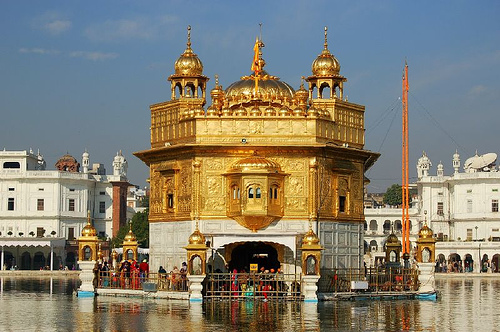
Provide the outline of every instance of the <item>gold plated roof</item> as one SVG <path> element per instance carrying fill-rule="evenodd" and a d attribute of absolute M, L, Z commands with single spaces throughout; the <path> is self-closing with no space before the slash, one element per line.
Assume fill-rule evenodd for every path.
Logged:
<path fill-rule="evenodd" d="M 288 84 L 279 80 L 279 78 L 269 75 L 266 71 L 262 71 L 259 76 L 260 76 L 258 85 L 257 94 L 261 100 L 274 100 L 286 98 L 291 101 L 295 93 L 294 89 Z M 244 77 L 239 81 L 232 83 L 225 91 L 226 98 L 240 100 L 251 100 L 255 95 L 255 85 L 254 80 L 250 78 L 254 75 Z"/>
<path fill-rule="evenodd" d="M 313 61 L 312 66 L 312 71 L 313 75 L 318 76 L 322 76 L 339 75 L 340 69 L 340 65 L 338 61 L 333 54 L 331 54 L 328 48 L 327 37 L 327 27 L 325 27 L 325 37 L 324 48 L 321 54 L 319 54 L 317 58 Z"/>
<path fill-rule="evenodd" d="M 175 63 L 175 75 L 186 76 L 193 76 L 202 75 L 203 71 L 203 65 L 201 61 L 191 48 L 191 44 L 190 35 L 191 28 L 192 27 L 188 26 L 188 36 L 187 47 L 183 54 L 179 57 Z"/>

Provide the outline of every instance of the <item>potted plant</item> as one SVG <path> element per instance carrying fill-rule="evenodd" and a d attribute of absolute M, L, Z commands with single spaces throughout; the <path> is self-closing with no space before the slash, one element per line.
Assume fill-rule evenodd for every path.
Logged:
<path fill-rule="evenodd" d="M 18 233 L 21 238 L 24 234 L 23 232 L 22 232 L 20 232 Z"/>
<path fill-rule="evenodd" d="M 32 231 L 28 234 L 33 237 L 35 235 L 34 231 Z"/>

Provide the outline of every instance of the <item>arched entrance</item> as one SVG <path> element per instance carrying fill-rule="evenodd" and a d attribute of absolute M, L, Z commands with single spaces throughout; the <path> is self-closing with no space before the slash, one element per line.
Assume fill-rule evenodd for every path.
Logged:
<path fill-rule="evenodd" d="M 68 268 L 68 269 L 72 270 L 75 265 L 76 261 L 75 257 L 75 253 L 73 252 L 68 252 L 66 258 L 66 265 Z"/>
<path fill-rule="evenodd" d="M 499 259 L 500 255 L 498 254 L 494 254 L 492 258 L 491 269 L 492 267 L 492 272 L 499 272 L 499 264 L 500 260 Z"/>
<path fill-rule="evenodd" d="M 474 262 L 471 254 L 466 254 L 465 257 L 464 262 L 464 266 L 465 272 L 473 272 L 473 268 Z"/>
<path fill-rule="evenodd" d="M 4 254 L 4 266 L 6 270 L 8 270 L 12 268 L 14 266 L 15 262 L 14 257 L 12 253 L 8 251 L 5 251 Z"/>
<path fill-rule="evenodd" d="M 46 262 L 44 254 L 42 252 L 38 252 L 34 254 L 33 263 L 33 267 L 36 271 L 38 269 L 42 269 L 46 266 L 45 262 Z"/>
<path fill-rule="evenodd" d="M 229 270 L 231 271 L 235 269 L 239 272 L 244 270 L 248 272 L 250 268 L 250 264 L 258 264 L 259 271 L 262 267 L 266 270 L 272 269 L 277 270 L 281 265 L 278 257 L 278 253 L 276 249 L 273 245 L 262 242 L 246 242 L 238 245 L 234 247 L 231 253 L 231 259 L 228 263 Z"/>
<path fill-rule="evenodd" d="M 31 268 L 31 256 L 29 252 L 23 252 L 21 256 L 21 264 L 20 269 L 23 270 L 30 270 Z"/>

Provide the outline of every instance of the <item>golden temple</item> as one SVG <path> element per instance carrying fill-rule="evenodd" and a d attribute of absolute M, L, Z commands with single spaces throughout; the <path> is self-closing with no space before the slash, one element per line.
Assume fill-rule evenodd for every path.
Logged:
<path fill-rule="evenodd" d="M 211 104 L 206 108 L 207 77 L 203 75 L 203 64 L 191 47 L 191 30 L 189 26 L 186 49 L 175 63 L 175 73 L 167 78 L 171 84 L 171 100 L 151 105 L 151 149 L 134 153 L 150 167 L 150 261 L 153 269 L 161 265 L 171 268 L 185 259 L 185 245 L 198 224 L 211 249 L 218 252 L 224 262 L 217 262 L 217 254 L 206 262 L 212 266 L 245 268 L 256 260 L 267 268 L 297 269 L 302 238 L 312 224 L 323 248 L 321 270 L 339 267 L 361 267 L 363 253 L 363 190 L 366 179 L 364 174 L 380 155 L 364 149 L 364 106 L 350 102 L 344 96 L 344 83 L 348 80 L 341 75 L 339 60 L 329 51 L 326 27 L 323 48 L 312 64 L 312 73 L 303 80 L 298 90 L 265 71 L 261 38 L 256 39 L 251 75 L 245 76 L 223 89 L 216 75 L 214 88 L 210 92 Z"/>

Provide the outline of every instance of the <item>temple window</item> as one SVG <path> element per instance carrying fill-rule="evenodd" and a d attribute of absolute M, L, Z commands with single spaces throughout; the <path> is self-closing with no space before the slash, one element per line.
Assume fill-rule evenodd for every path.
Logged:
<path fill-rule="evenodd" d="M 167 206 L 170 210 L 171 209 L 174 207 L 174 197 L 173 193 L 167 193 Z"/>
<path fill-rule="evenodd" d="M 238 186 L 233 186 L 232 189 L 232 199 L 235 200 L 239 200 L 240 198 L 240 190 Z"/>
<path fill-rule="evenodd" d="M 261 191 L 260 187 L 257 187 L 256 190 L 256 198 L 259 199 L 261 198 Z"/>
<path fill-rule="evenodd" d="M 254 191 L 253 187 L 250 187 L 248 190 L 248 198 L 249 198 L 253 199 L 254 197 Z"/>
<path fill-rule="evenodd" d="M 346 198 L 345 196 L 339 196 L 339 212 L 345 212 Z"/>

